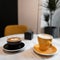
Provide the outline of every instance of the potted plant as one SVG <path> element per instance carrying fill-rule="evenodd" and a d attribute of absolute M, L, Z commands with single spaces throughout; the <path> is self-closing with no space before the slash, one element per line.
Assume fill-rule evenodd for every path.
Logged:
<path fill-rule="evenodd" d="M 47 6 L 45 7 L 49 10 L 49 14 L 44 14 L 45 21 L 46 21 L 48 26 L 44 28 L 44 32 L 48 34 L 50 34 L 54 36 L 54 31 L 56 27 L 54 26 L 52 26 L 52 16 L 54 12 L 56 9 L 57 2 L 60 0 L 48 0 L 47 2 Z"/>
<path fill-rule="evenodd" d="M 50 24 L 49 19 L 49 14 L 44 14 L 45 21 L 46 21 L 48 26 L 44 28 L 44 33 L 51 34 L 54 38 L 54 31 L 56 27 L 54 26 L 50 26 L 49 22 Z"/>

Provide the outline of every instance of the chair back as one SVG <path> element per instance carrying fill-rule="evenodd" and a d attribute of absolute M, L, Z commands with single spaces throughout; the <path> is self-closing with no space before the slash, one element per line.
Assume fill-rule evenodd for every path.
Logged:
<path fill-rule="evenodd" d="M 27 30 L 27 26 L 23 25 L 8 25 L 7 27 L 6 25 L 4 32 L 4 36 L 16 34 L 21 34 L 26 32 Z"/>

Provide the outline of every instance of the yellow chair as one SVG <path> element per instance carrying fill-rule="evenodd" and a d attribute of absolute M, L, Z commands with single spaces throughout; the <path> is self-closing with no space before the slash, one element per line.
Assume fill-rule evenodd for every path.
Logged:
<path fill-rule="evenodd" d="M 4 32 L 4 36 L 6 36 L 16 34 L 21 34 L 27 31 L 27 29 L 28 31 L 27 26 L 23 25 L 8 25 L 7 27 L 6 25 Z"/>

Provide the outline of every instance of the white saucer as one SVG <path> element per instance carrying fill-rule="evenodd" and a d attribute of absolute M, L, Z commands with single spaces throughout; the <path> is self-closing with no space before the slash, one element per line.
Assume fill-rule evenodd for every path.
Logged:
<path fill-rule="evenodd" d="M 58 52 L 57 48 L 55 46 L 51 46 L 48 50 L 44 51 L 42 51 L 39 49 L 39 45 L 37 44 L 35 45 L 34 45 L 33 49 L 36 53 L 40 55 L 44 55 L 48 56 L 57 54 Z M 49 53 L 49 51 L 50 51 L 50 52 Z"/>

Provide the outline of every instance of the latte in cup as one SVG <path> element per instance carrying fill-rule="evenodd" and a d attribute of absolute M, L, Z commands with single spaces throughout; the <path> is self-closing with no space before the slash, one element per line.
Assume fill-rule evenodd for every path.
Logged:
<path fill-rule="evenodd" d="M 8 38 L 7 43 L 10 45 L 16 45 L 20 44 L 21 40 L 19 37 L 10 37 L 12 38 Z"/>
<path fill-rule="evenodd" d="M 51 46 L 53 37 L 51 35 L 47 34 L 42 34 L 38 35 L 38 37 L 39 49 L 44 51 L 45 50 L 46 50 Z"/>

